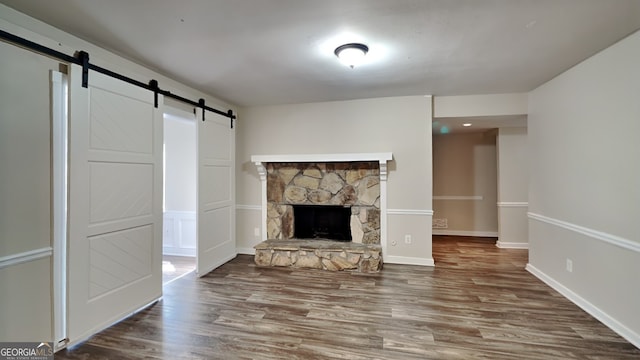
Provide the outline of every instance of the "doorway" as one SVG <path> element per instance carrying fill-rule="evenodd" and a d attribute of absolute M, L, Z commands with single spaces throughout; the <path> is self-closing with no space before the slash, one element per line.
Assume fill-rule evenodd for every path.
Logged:
<path fill-rule="evenodd" d="M 193 272 L 196 266 L 196 167 L 197 163 L 196 144 L 196 130 L 195 115 L 182 110 L 167 107 L 164 116 L 163 159 L 164 163 L 163 184 L 163 256 L 162 263 L 163 285 L 166 285 Z"/>
<path fill-rule="evenodd" d="M 443 134 L 434 134 L 432 139 L 433 169 L 433 202 L 434 216 L 432 228 L 433 236 L 441 235 L 471 237 L 486 237 L 495 242 L 498 236 L 497 181 L 497 131 L 492 129 L 480 129 L 476 131 L 467 130 Z"/>

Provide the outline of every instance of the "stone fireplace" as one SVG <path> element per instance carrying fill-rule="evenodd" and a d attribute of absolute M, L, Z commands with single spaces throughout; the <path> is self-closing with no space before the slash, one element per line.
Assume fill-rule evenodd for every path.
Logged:
<path fill-rule="evenodd" d="M 350 213 L 349 223 L 351 236 L 349 240 L 357 243 L 380 244 L 380 177 L 379 164 L 375 162 L 339 162 L 335 163 L 270 163 L 266 165 L 267 177 L 267 239 L 294 239 L 296 219 L 294 207 L 300 206 L 319 214 L 325 209 L 334 206 L 347 208 Z"/>
<path fill-rule="evenodd" d="M 393 156 L 389 153 L 368 154 L 296 155 L 252 156 L 252 161 L 256 164 L 262 183 L 263 232 L 267 239 L 256 246 L 256 264 L 263 266 L 282 266 L 309 267 L 328 270 L 341 270 L 378 271 L 382 265 L 382 251 L 386 244 L 386 173 L 387 163 Z"/>

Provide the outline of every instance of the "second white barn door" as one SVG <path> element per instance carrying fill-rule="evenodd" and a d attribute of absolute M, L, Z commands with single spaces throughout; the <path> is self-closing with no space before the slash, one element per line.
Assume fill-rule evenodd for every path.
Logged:
<path fill-rule="evenodd" d="M 196 108 L 197 136 L 197 252 L 197 273 L 200 277 L 237 256 L 235 238 L 235 188 L 234 184 L 235 160 L 235 135 L 228 118 L 205 110 L 204 122 L 201 108 Z"/>

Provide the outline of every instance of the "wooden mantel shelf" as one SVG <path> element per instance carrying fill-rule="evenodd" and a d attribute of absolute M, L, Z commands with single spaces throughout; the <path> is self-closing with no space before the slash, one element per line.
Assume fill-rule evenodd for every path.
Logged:
<path fill-rule="evenodd" d="M 319 163 L 330 162 L 356 162 L 375 161 L 380 163 L 380 172 L 381 180 L 385 181 L 387 174 L 387 162 L 392 160 L 393 156 L 391 152 L 381 152 L 379 153 L 347 153 L 325 154 L 293 154 L 271 155 L 252 155 L 251 160 L 256 166 L 261 180 L 266 179 L 266 171 L 264 163 L 311 163 L 315 162 Z"/>
<path fill-rule="evenodd" d="M 272 155 L 254 155 L 250 158 L 252 162 L 272 163 L 275 162 L 279 163 L 284 162 L 343 162 L 366 161 L 371 161 L 386 162 L 392 160 L 392 152 L 383 152 L 381 153 L 349 153 L 327 154 L 294 154 Z"/>

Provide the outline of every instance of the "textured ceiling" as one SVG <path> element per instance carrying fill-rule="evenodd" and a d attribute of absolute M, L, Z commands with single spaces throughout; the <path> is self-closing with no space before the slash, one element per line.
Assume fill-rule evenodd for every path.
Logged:
<path fill-rule="evenodd" d="M 640 28 L 640 0 L 269 0 L 49 0 L 0 0 L 11 7 L 219 98 L 243 106 L 296 103 L 407 95 L 454 95 L 527 92 Z M 332 53 L 338 45 L 356 40 L 370 46 L 367 63 L 352 69 L 341 64 Z"/>

